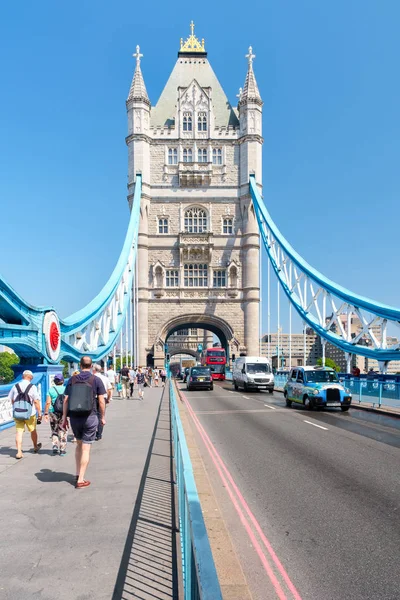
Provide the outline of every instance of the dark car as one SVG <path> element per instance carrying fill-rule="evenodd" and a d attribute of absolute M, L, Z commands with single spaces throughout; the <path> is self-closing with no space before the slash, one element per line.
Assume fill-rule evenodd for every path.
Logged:
<path fill-rule="evenodd" d="M 199 366 L 195 366 L 190 368 L 186 381 L 187 390 L 198 389 L 206 389 L 213 390 L 213 382 L 211 374 L 211 369 L 208 367 Z"/>
<path fill-rule="evenodd" d="M 190 367 L 186 367 L 184 370 L 183 375 L 183 381 L 184 383 L 188 380 L 187 379 L 190 369 Z"/>

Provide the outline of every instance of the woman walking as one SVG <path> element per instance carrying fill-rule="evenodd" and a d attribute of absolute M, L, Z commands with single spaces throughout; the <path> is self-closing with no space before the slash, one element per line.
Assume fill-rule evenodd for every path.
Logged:
<path fill-rule="evenodd" d="M 67 438 L 67 429 L 62 428 L 63 415 L 62 413 L 65 388 L 63 375 L 61 373 L 57 373 L 54 377 L 54 384 L 49 390 L 46 398 L 46 402 L 44 414 L 46 423 L 50 421 L 50 425 L 52 434 L 53 455 L 65 456 L 66 452 Z"/>
<path fill-rule="evenodd" d="M 154 371 L 154 381 L 155 387 L 158 387 L 159 385 L 159 371 L 160 370 L 156 369 Z"/>
<path fill-rule="evenodd" d="M 136 383 L 138 388 L 138 392 L 139 400 L 143 400 L 144 394 L 144 386 L 146 378 L 145 375 L 142 370 L 140 366 L 137 372 L 136 379 Z"/>

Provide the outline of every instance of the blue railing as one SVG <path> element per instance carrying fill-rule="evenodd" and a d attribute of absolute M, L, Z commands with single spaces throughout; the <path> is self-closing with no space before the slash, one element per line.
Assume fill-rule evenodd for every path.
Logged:
<path fill-rule="evenodd" d="M 170 394 L 172 429 L 178 494 L 178 504 L 181 542 L 184 588 L 184 600 L 222 600 L 220 587 L 203 516 L 194 478 L 192 465 L 181 421 L 174 384 L 170 381 Z"/>

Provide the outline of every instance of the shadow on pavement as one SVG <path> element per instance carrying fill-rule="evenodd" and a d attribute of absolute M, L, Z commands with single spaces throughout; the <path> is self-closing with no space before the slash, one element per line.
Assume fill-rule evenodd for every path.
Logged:
<path fill-rule="evenodd" d="M 135 598 L 158 600 L 179 600 L 177 541 L 174 482 L 168 389 L 164 388 L 159 410 L 150 444 L 128 533 L 116 581 L 112 600 L 127 600 Z"/>
<path fill-rule="evenodd" d="M 41 469 L 41 471 L 34 474 L 41 483 L 56 483 L 64 481 L 69 483 L 75 487 L 75 480 L 74 476 L 70 473 L 55 471 L 48 469 Z"/>

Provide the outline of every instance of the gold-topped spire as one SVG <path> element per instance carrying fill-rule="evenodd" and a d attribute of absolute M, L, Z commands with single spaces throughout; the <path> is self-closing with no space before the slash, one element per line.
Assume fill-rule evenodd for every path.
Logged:
<path fill-rule="evenodd" d="M 180 43 L 180 48 L 179 53 L 205 53 L 205 44 L 204 37 L 201 41 L 195 36 L 194 31 L 195 25 L 192 19 L 190 24 L 191 34 L 184 43 L 183 38 L 181 38 Z"/>

